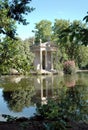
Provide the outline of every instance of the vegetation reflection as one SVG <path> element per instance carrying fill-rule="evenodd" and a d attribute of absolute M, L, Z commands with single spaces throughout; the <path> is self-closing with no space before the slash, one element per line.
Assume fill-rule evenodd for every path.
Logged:
<path fill-rule="evenodd" d="M 80 122 L 81 121 L 87 123 L 88 123 L 88 108 L 87 110 L 88 106 L 88 97 L 87 92 L 85 96 L 84 97 L 84 93 L 85 93 L 87 89 L 82 89 L 83 91 L 80 92 L 79 90 L 79 86 L 74 87 L 75 88 L 68 88 L 67 90 L 67 86 L 65 89 L 65 85 L 63 89 L 66 90 L 62 92 L 64 92 L 61 97 L 61 99 L 57 99 L 53 100 L 52 99 L 47 101 L 47 104 L 42 104 L 44 105 L 38 104 L 37 105 L 37 114 L 35 115 L 39 116 L 45 120 L 47 120 L 44 125 L 45 125 L 46 129 L 53 129 L 58 130 L 59 127 L 60 129 L 61 130 L 65 130 L 69 127 L 68 124 L 69 121 L 76 121 Z M 83 86 L 80 86 L 81 87 L 83 88 Z"/>
<path fill-rule="evenodd" d="M 88 87 L 87 74 L 82 74 L 84 75 L 79 74 L 70 76 L 69 75 L 63 76 L 39 76 L 31 77 L 31 76 L 26 78 L 23 77 L 19 80 L 16 79 L 20 77 L 16 77 L 15 81 L 13 77 L 2 79 L 6 82 L 2 82 L 0 83 L 3 88 L 3 96 L 5 101 L 7 102 L 8 106 L 9 109 L 15 112 L 21 112 L 25 107 L 29 107 L 32 104 L 37 104 L 37 108 L 36 106 L 37 111 L 36 115 L 39 115 L 44 118 L 50 119 L 54 119 L 58 120 L 59 118 L 64 120 L 69 119 L 75 120 L 78 121 L 83 121 L 88 123 L 88 99 Z"/>
<path fill-rule="evenodd" d="M 31 104 L 31 98 L 35 93 L 33 83 L 33 79 L 27 80 L 29 79 L 23 78 L 24 79 L 20 79 L 22 80 L 18 82 L 19 83 L 15 82 L 13 83 L 11 78 L 11 82 L 7 82 L 6 84 L 3 84 L 4 89 L 3 92 L 3 96 L 5 101 L 7 102 L 9 110 L 11 111 L 11 110 L 15 112 L 21 112 L 25 107 L 29 107 Z"/>

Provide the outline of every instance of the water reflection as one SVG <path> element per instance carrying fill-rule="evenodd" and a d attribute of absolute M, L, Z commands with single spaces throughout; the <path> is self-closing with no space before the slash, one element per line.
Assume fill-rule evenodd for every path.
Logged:
<path fill-rule="evenodd" d="M 74 87 L 75 86 L 78 79 L 78 75 L 65 75 L 64 78 L 65 85 L 68 87 Z"/>
<path fill-rule="evenodd" d="M 34 94 L 34 87 L 32 86 L 33 84 L 31 78 L 29 82 L 28 79 L 21 77 L 15 77 L 17 78 L 13 77 L 7 77 L 9 78 L 5 78 L 5 83 L 3 85 L 3 97 L 5 102 L 6 100 L 7 105 L 9 110 L 15 112 L 21 112 L 25 107 L 28 108 L 31 104 L 32 106 L 31 102 L 31 98 Z"/>
<path fill-rule="evenodd" d="M 32 92 L 30 90 L 22 90 L 18 91 L 11 91 L 13 92 L 9 91 L 11 92 L 3 91 L 3 96 L 5 101 L 7 101 L 8 106 L 9 110 L 12 110 L 14 112 L 21 112 L 25 107 L 29 107 L 31 103 L 30 104 L 31 100 L 30 102 L 32 94 Z"/>
<path fill-rule="evenodd" d="M 80 86 L 80 88 L 79 88 L 79 86 L 75 86 L 74 88 L 71 88 L 66 91 L 66 94 L 65 94 L 66 96 L 63 95 L 64 99 L 63 98 L 61 99 L 61 104 L 64 104 L 64 108 L 61 109 L 64 109 L 66 113 L 65 115 L 68 116 L 69 118 L 77 121 L 77 120 L 80 121 L 81 120 L 81 121 L 86 121 L 88 123 L 88 102 L 87 101 L 88 100 L 88 96 L 87 93 L 84 94 L 84 92 L 86 91 L 86 89 L 85 90 L 83 89 L 81 87 L 83 86 Z M 82 89 L 82 91 L 79 90 L 81 88 Z"/>
<path fill-rule="evenodd" d="M 29 111 L 31 106 L 35 107 L 35 106 L 37 103 L 46 104 L 48 99 L 52 98 L 55 99 L 60 102 L 61 109 L 65 111 L 64 112 L 63 114 L 67 114 L 68 115 L 77 119 L 88 119 L 87 115 L 88 115 L 88 74 L 82 76 L 81 74 L 76 74 L 78 75 L 68 76 L 70 75 L 62 76 L 57 75 L 37 76 L 31 76 L 27 77 L 21 76 L 22 77 L 16 76 L 17 77 L 13 76 L 1 77 L 0 82 L 0 87 L 2 91 L 2 93 L 0 93 L 1 94 L 3 99 L 2 105 L 2 107 L 5 102 L 7 105 L 7 107 L 5 111 L 11 111 L 8 113 L 12 114 L 11 112 L 15 113 L 20 113 L 20 115 L 21 115 L 23 111 L 27 109 L 27 111 L 25 111 L 24 116 L 25 116 L 29 115 Z M 1 112 L 0 110 L 0 112 L 2 114 Z"/>
<path fill-rule="evenodd" d="M 47 103 L 47 99 L 51 97 L 53 97 L 54 93 L 53 95 L 54 87 L 53 89 L 54 85 L 54 81 L 53 83 L 54 77 L 55 76 L 41 76 L 37 77 L 34 81 L 34 85 L 36 89 L 36 96 L 34 98 L 36 97 L 37 102 L 41 101 L 42 104 L 46 103 L 45 104 Z"/>

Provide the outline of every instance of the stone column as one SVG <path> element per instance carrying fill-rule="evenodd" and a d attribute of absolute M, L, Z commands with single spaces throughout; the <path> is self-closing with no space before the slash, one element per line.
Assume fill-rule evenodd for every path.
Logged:
<path fill-rule="evenodd" d="M 48 97 L 48 82 L 46 77 L 46 97 Z"/>
<path fill-rule="evenodd" d="M 42 40 L 40 38 L 40 70 L 42 70 L 42 47 L 41 49 Z"/>
<path fill-rule="evenodd" d="M 40 70 L 42 70 L 42 49 L 40 47 Z"/>
<path fill-rule="evenodd" d="M 47 49 L 45 52 L 45 69 L 47 69 Z"/>
<path fill-rule="evenodd" d="M 54 96 L 54 92 L 53 94 L 54 90 L 54 77 L 52 76 L 51 78 L 52 82 L 51 80 L 52 86 L 51 84 L 52 90 L 52 96 Z"/>
<path fill-rule="evenodd" d="M 43 80 L 44 79 L 40 78 L 40 82 L 41 90 L 41 101 L 43 98 Z"/>
<path fill-rule="evenodd" d="M 51 51 L 51 70 L 53 70 L 53 53 Z"/>

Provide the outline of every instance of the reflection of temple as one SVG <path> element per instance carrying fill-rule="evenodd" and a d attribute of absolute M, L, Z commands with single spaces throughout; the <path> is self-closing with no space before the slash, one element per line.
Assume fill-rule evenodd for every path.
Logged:
<path fill-rule="evenodd" d="M 43 76 L 39 76 L 34 79 L 35 92 L 36 92 L 34 96 L 32 97 L 32 101 L 36 103 L 38 102 L 39 103 L 41 102 L 43 104 L 47 103 L 47 99 L 53 99 L 51 98 L 57 99 L 59 98 L 60 100 L 60 94 L 64 88 L 62 87 L 64 86 L 71 87 L 75 86 L 77 78 L 77 76 L 66 76 L 62 77 L 64 76 L 52 75 L 41 75 Z"/>
<path fill-rule="evenodd" d="M 55 77 L 51 76 L 41 76 L 36 79 L 35 80 L 35 85 L 36 89 L 35 87 L 36 91 L 36 100 L 39 100 L 40 103 L 40 100 L 42 104 L 43 104 L 47 103 L 47 99 L 52 98 L 54 94 L 52 93 L 54 92 L 53 88 L 54 90 L 53 85 L 53 81 L 54 79 L 53 78 Z"/>
<path fill-rule="evenodd" d="M 54 71 L 54 57 L 53 52 L 56 52 L 57 51 L 57 47 L 55 46 L 56 45 L 50 42 L 47 42 L 43 43 L 39 42 L 41 43 L 38 45 L 33 45 L 31 48 L 32 51 L 35 55 L 34 63 L 34 67 L 36 70 L 41 72 L 42 73 L 46 72 L 45 73 L 53 72 L 53 73 L 57 71 Z"/>

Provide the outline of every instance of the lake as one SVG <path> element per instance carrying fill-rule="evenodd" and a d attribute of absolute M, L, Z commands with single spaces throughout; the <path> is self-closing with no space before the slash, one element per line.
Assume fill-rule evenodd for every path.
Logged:
<path fill-rule="evenodd" d="M 3 120 L 4 120 L 1 115 L 3 114 L 20 117 L 30 117 L 34 115 L 35 112 L 36 114 L 36 104 L 38 103 L 45 104 L 47 103 L 47 99 L 49 99 L 53 98 L 63 102 L 64 100 L 64 108 L 68 109 L 68 112 L 66 113 L 70 113 L 70 116 L 74 115 L 75 117 L 76 118 L 80 120 L 82 119 L 88 122 L 88 73 L 78 73 L 72 76 L 70 75 L 63 75 L 65 76 L 59 75 L 54 75 L 30 76 L 1 76 L 0 79 L 0 121 Z"/>

